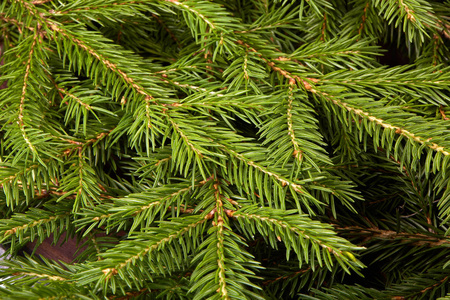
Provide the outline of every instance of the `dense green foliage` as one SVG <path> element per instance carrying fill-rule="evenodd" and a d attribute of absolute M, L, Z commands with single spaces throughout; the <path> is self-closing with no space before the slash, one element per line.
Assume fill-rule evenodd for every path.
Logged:
<path fill-rule="evenodd" d="M 4 262 L 0 299 L 397 299 L 450 299 L 450 239 L 446 238 L 450 230 L 450 71 L 448 67 L 450 32 L 450 2 L 415 0 L 303 0 L 299 1 L 241 0 L 2 0 L 0 6 L 0 36 L 3 41 L 0 100 L 1 147 L 0 165 L 1 197 L 0 241 L 16 259 Z M 38 245 L 51 236 L 56 243 L 63 233 L 84 245 L 79 257 L 71 264 L 20 254 L 21 247 L 33 240 Z"/>

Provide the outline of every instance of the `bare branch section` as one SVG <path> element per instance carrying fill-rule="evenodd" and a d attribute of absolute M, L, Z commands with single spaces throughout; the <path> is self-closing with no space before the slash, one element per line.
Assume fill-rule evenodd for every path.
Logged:
<path fill-rule="evenodd" d="M 444 246 L 450 243 L 450 239 L 443 239 L 437 236 L 421 234 L 422 233 L 416 233 L 398 232 L 390 230 L 384 230 L 379 228 L 373 227 L 368 227 L 368 228 L 357 226 L 347 226 L 343 227 L 339 226 L 336 226 L 336 229 L 340 231 L 344 234 L 353 234 L 360 237 L 364 242 L 376 240 L 398 241 L 402 243 L 406 243 L 409 245 L 413 245 L 418 247 L 422 246 L 433 247 L 437 247 Z"/>

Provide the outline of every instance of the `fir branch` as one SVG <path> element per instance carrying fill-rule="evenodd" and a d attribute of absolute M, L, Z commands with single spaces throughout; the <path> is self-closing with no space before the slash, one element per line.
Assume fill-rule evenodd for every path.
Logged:
<path fill-rule="evenodd" d="M 223 147 L 223 149 L 235 157 L 239 160 L 244 162 L 245 163 L 249 166 L 273 178 L 283 186 L 291 186 L 294 191 L 298 193 L 303 194 L 304 192 L 302 186 L 286 179 L 280 176 L 276 173 L 272 172 L 268 169 L 263 167 L 252 161 L 248 159 L 244 156 L 230 149 Z"/>
<path fill-rule="evenodd" d="M 55 240 L 58 236 L 57 232 L 61 232 L 70 224 L 70 213 L 66 212 L 59 212 L 56 214 L 50 211 L 40 209 L 32 208 L 24 214 L 15 214 L 6 222 L 0 226 L 1 243 L 10 240 L 14 243 L 17 239 L 21 243 L 26 240 L 34 241 L 37 237 L 38 243 L 41 243 L 45 238 L 50 236 L 53 232 Z"/>
<path fill-rule="evenodd" d="M 51 0 L 35 0 L 31 2 L 33 5 L 40 5 L 53 1 Z"/>
<path fill-rule="evenodd" d="M 68 31 L 63 29 L 53 22 L 49 22 L 48 25 L 51 30 L 60 34 L 65 38 L 69 40 L 78 47 L 98 60 L 108 69 L 123 79 L 127 84 L 135 89 L 138 93 L 144 95 L 146 103 L 149 102 L 153 102 L 154 98 L 138 84 L 134 82 L 133 78 L 132 78 L 127 74 L 123 71 L 119 69 L 117 65 L 113 63 L 95 50 L 80 39 L 76 38 L 74 34 Z"/>
<path fill-rule="evenodd" d="M 345 264 L 354 269 L 353 264 L 360 264 L 349 251 L 361 250 L 362 249 L 352 245 L 343 239 L 336 238 L 334 232 L 327 230 L 327 226 L 310 220 L 305 215 L 291 215 L 288 213 L 271 209 L 261 208 L 256 212 L 255 208 L 247 208 L 232 213 L 232 217 L 238 220 L 244 233 L 249 236 L 254 234 L 257 231 L 263 232 L 265 226 L 273 226 L 277 229 L 267 237 L 268 241 L 272 247 L 276 247 L 276 241 L 282 241 L 286 246 L 288 256 L 291 247 L 298 256 L 300 267 L 302 266 L 302 262 L 309 262 L 314 269 L 314 257 L 315 255 L 320 266 L 324 263 L 330 270 L 333 263 L 329 254 L 332 254 L 348 273 L 348 269 L 341 264 Z M 322 252 L 319 247 L 323 248 Z"/>
<path fill-rule="evenodd" d="M 193 5 L 195 3 L 183 3 L 175 0 L 164 0 L 166 1 L 174 4 L 174 5 L 179 7 L 182 8 L 182 9 L 192 13 L 202 20 L 204 22 L 212 29 L 216 29 L 216 26 L 206 17 Z M 190 6 L 189 4 L 190 4 L 192 5 Z"/>
<path fill-rule="evenodd" d="M 325 92 L 313 88 L 309 85 L 305 86 L 305 88 L 312 93 L 318 95 L 323 99 L 332 103 L 337 106 L 350 112 L 362 118 L 362 119 L 366 119 L 377 124 L 377 125 L 382 127 L 404 137 L 429 148 L 446 156 L 450 155 L 450 152 L 446 151 L 444 147 L 434 142 L 430 142 L 429 138 L 425 138 L 415 134 L 407 129 L 391 124 L 382 119 L 372 115 L 370 113 L 358 108 L 355 108 L 344 102 L 338 98 Z"/>
<path fill-rule="evenodd" d="M 66 90 L 62 88 L 58 87 L 57 86 L 57 90 L 63 94 L 68 96 L 69 97 L 73 99 L 79 104 L 85 108 L 87 110 L 92 110 L 91 106 L 88 104 L 82 101 L 81 99 L 70 93 Z"/>
<path fill-rule="evenodd" d="M 24 0 L 8 0 L 14 4 L 16 3 L 23 7 L 26 10 L 24 11 L 28 11 L 29 15 L 33 16 L 39 25 L 39 27 L 43 25 L 40 18 L 38 17 L 39 13 L 34 4 L 28 2 Z"/>
<path fill-rule="evenodd" d="M 293 299 L 299 296 L 306 299 L 433 298 L 448 296 L 448 253 L 446 249 L 450 215 L 448 112 L 450 78 L 447 71 L 448 3 L 422 0 L 278 1 L 82 0 L 78 1 L 9 0 L 0 4 L 2 63 L 0 70 L 0 184 L 1 238 L 17 261 L 6 261 L 7 269 L 0 269 L 0 299 L 116 299 L 149 298 Z M 60 265 L 45 260 L 19 258 L 22 245 L 34 239 L 38 244 L 51 235 L 55 243 L 63 234 L 80 242 L 77 263 Z M 340 276 L 366 267 L 357 259 L 367 263 L 363 288 L 356 276 Z"/>
<path fill-rule="evenodd" d="M 447 94 L 448 89 L 445 85 L 450 81 L 445 68 L 441 70 L 435 67 L 429 67 L 428 74 L 424 76 L 423 69 L 411 70 L 410 66 L 385 69 L 387 68 L 374 69 L 376 75 L 369 75 L 363 71 L 351 71 L 344 75 L 345 79 L 341 80 L 339 72 L 327 74 L 324 78 L 314 80 L 317 85 L 326 84 L 332 84 L 341 85 L 362 93 L 372 96 L 378 94 L 384 97 L 388 97 L 395 93 L 407 94 L 413 97 L 419 97 L 434 105 L 447 105 L 450 99 Z"/>
<path fill-rule="evenodd" d="M 101 221 L 106 219 L 113 224 L 109 226 L 116 226 L 117 223 L 121 223 L 130 218 L 133 218 L 133 223 L 128 232 L 131 234 L 139 226 L 144 228 L 151 226 L 157 214 L 161 214 L 161 218 L 170 210 L 174 207 L 178 214 L 190 212 L 182 203 L 185 199 L 194 189 L 202 186 L 209 181 L 205 180 L 192 185 L 181 184 L 175 185 L 167 185 L 158 189 L 158 187 L 152 191 L 128 195 L 127 197 L 113 200 L 114 202 L 112 206 L 108 205 L 104 207 L 96 207 L 93 211 L 89 213 L 89 218 L 99 226 L 103 225 Z M 81 218 L 77 223 L 86 225 Z M 83 214 L 87 217 L 88 211 L 84 210 Z M 96 217 L 92 217 L 91 213 L 95 213 Z M 113 223 L 112 220 L 118 220 Z"/>
<path fill-rule="evenodd" d="M 226 276 L 225 271 L 225 266 L 224 243 L 224 222 L 223 217 L 224 219 L 223 205 L 220 194 L 218 190 L 217 183 L 214 187 L 215 189 L 216 205 L 217 223 L 214 224 L 214 226 L 217 226 L 217 251 L 218 275 L 219 281 L 218 286 L 219 284 L 218 293 L 222 299 L 229 299 L 226 280 L 225 279 Z"/>
<path fill-rule="evenodd" d="M 373 5 L 379 10 L 379 14 L 383 14 L 383 17 L 387 20 L 389 24 L 395 21 L 395 28 L 402 24 L 402 28 L 410 42 L 413 40 L 415 35 L 418 35 L 417 42 L 423 42 L 424 38 L 427 34 L 425 29 L 427 25 L 429 27 L 434 27 L 436 23 L 433 14 L 428 14 L 432 9 L 427 1 L 393 0 L 395 1 L 387 1 L 383 2 L 379 1 L 374 2 Z"/>
<path fill-rule="evenodd" d="M 79 1 L 71 3 L 67 3 L 54 10 L 49 11 L 53 15 L 68 15 L 72 14 L 77 15 L 88 13 L 99 13 L 101 12 L 110 14 L 117 11 L 119 8 L 122 14 L 125 11 L 134 9 L 134 12 L 139 9 L 143 9 L 143 4 L 147 1 L 137 0 L 122 0 L 120 1 L 101 1 L 96 5 L 92 5 L 92 1 Z"/>
<path fill-rule="evenodd" d="M 3 299 L 8 300 L 35 299 L 44 299 L 48 300 L 60 298 L 65 298 L 69 297 L 74 299 L 85 300 L 89 299 L 100 300 L 100 298 L 96 296 L 89 296 L 89 290 L 75 286 L 64 281 L 53 281 L 49 282 L 47 281 L 45 285 L 18 287 L 12 284 L 4 285 L 4 287 L 0 287 L 0 293 Z"/>
<path fill-rule="evenodd" d="M 30 26 L 25 26 L 25 24 L 24 23 L 19 21 L 16 19 L 5 16 L 5 14 L 4 13 L 0 13 L 0 18 L 4 23 L 5 24 L 14 24 L 17 28 L 20 34 L 21 32 L 22 34 L 22 28 L 25 28 L 29 30 L 30 31 L 35 31 L 35 28 Z"/>
<path fill-rule="evenodd" d="M 101 191 L 98 181 L 95 179 L 96 171 L 86 162 L 87 158 L 83 154 L 82 148 L 78 148 L 78 153 L 72 161 L 69 160 L 70 167 L 64 172 L 65 177 L 60 182 L 59 190 L 66 192 L 57 200 L 60 201 L 72 195 L 75 195 L 75 200 L 73 208 L 74 211 L 78 211 L 80 207 L 88 207 L 100 202 L 99 195 L 100 197 Z"/>
<path fill-rule="evenodd" d="M 217 297 L 221 299 L 230 299 L 238 297 L 242 299 L 249 299 L 249 297 L 257 299 L 261 299 L 259 296 L 247 290 L 247 287 L 258 289 L 258 287 L 251 283 L 248 278 L 254 276 L 253 272 L 247 269 L 249 266 L 254 268 L 258 265 L 252 261 L 247 260 L 252 257 L 241 248 L 242 243 L 238 237 L 228 229 L 227 215 L 232 215 L 232 212 L 223 208 L 223 200 L 224 196 L 221 191 L 220 181 L 217 181 L 213 186 L 214 191 L 213 198 L 215 208 L 207 215 L 212 217 L 214 215 L 213 227 L 208 231 L 209 237 L 198 248 L 207 248 L 195 257 L 193 261 L 202 260 L 192 274 L 191 279 L 192 286 L 190 291 L 199 290 L 201 297 L 208 296 L 215 292 Z M 198 295 L 194 299 L 200 299 Z M 202 285 L 205 281 L 208 283 Z"/>
<path fill-rule="evenodd" d="M 78 281 L 83 284 L 95 281 L 97 286 L 101 286 L 105 289 L 110 286 L 114 293 L 117 285 L 121 283 L 114 278 L 117 274 L 125 280 L 125 284 L 131 287 L 134 285 L 138 288 L 141 288 L 140 283 L 135 280 L 130 281 L 124 277 L 125 272 L 133 272 L 134 276 L 139 276 L 143 272 L 146 276 L 150 276 L 149 271 L 139 271 L 128 268 L 132 264 L 140 263 L 145 256 L 149 258 L 146 267 L 155 274 L 161 273 L 164 274 L 169 273 L 181 264 L 188 252 L 195 248 L 198 236 L 192 234 L 196 232 L 203 231 L 204 223 L 208 221 L 208 218 L 201 216 L 193 216 L 185 218 L 179 222 L 174 221 L 163 223 L 159 227 L 145 233 L 141 233 L 132 239 L 122 242 L 112 250 L 101 254 L 103 260 L 83 266 L 90 269 L 79 272 L 76 276 Z M 172 248 L 171 253 L 179 253 L 179 255 L 172 257 L 167 256 L 166 248 Z M 160 268 L 157 263 L 163 259 L 166 263 L 166 268 Z M 99 280 L 93 275 L 93 271 L 101 275 Z M 193 239 L 189 241 L 184 240 L 185 236 L 189 236 Z M 129 251 L 129 244 L 133 245 L 133 251 Z M 174 241 L 181 242 L 182 247 Z M 119 250 L 120 255 L 117 255 L 117 250 Z M 143 239 L 147 242 L 142 243 Z"/>
<path fill-rule="evenodd" d="M 293 89 L 291 85 L 289 88 L 289 96 L 287 114 L 287 119 L 289 135 L 294 149 L 293 155 L 298 161 L 301 164 L 303 156 L 303 152 L 299 147 L 299 145 L 297 141 L 296 141 L 294 129 L 293 130 L 292 112 L 293 106 L 292 108 L 293 98 Z"/>
<path fill-rule="evenodd" d="M 24 140 L 35 156 L 37 153 L 35 146 L 31 142 L 25 130 L 25 126 L 23 118 L 24 118 L 24 108 L 27 89 L 29 75 L 30 75 L 31 64 L 34 50 L 34 48 L 37 42 L 38 36 L 39 35 L 35 34 L 32 41 L 29 52 L 29 57 L 26 63 L 25 72 L 23 82 L 22 93 L 21 95 L 18 116 L 18 125 L 22 134 Z"/>

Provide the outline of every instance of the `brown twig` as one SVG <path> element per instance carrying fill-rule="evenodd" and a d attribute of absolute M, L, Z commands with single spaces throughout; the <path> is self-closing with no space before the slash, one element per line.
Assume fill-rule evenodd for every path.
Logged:
<path fill-rule="evenodd" d="M 266 286 L 280 280 L 284 280 L 295 277 L 296 276 L 300 274 L 306 273 L 306 272 L 310 271 L 311 268 L 309 267 L 306 269 L 304 269 L 294 272 L 291 274 L 277 277 L 277 278 L 271 280 L 267 280 L 261 283 L 265 286 Z"/>
<path fill-rule="evenodd" d="M 443 245 L 450 244 L 450 239 L 440 239 L 439 237 L 420 233 L 396 232 L 397 231 L 379 229 L 378 227 L 368 227 L 368 228 L 357 226 L 346 226 L 342 227 L 338 225 L 334 227 L 343 233 L 354 234 L 362 237 L 364 242 L 372 239 L 393 240 L 397 240 L 403 243 L 408 243 L 418 247 L 423 246 L 434 247 L 438 247 Z"/>

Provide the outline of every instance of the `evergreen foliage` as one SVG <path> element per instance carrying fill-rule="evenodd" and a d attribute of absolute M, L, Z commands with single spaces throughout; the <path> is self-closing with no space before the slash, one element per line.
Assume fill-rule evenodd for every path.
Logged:
<path fill-rule="evenodd" d="M 3 0 L 0 4 L 0 36 L 3 41 L 0 92 L 1 155 L 0 160 L 1 206 L 0 241 L 14 258 L 1 271 L 0 299 L 411 299 L 450 299 L 450 169 L 450 49 L 450 2 L 418 0 L 283 0 Z M 75 262 L 68 264 L 30 255 L 18 255 L 24 244 L 52 237 L 56 243 L 63 235 L 77 239 L 83 248 Z M 405 63 L 390 62 L 397 52 Z"/>

